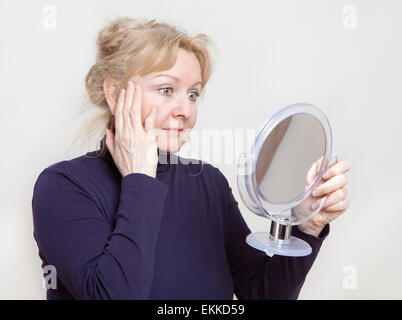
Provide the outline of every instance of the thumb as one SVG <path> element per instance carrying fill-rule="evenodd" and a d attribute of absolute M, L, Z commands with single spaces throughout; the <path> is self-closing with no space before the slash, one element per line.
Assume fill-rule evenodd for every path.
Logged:
<path fill-rule="evenodd" d="M 316 175 L 317 167 L 317 163 L 315 162 L 311 167 L 308 172 L 306 178 L 306 189 L 310 186 L 314 179 Z"/>
<path fill-rule="evenodd" d="M 109 151 L 113 156 L 114 152 L 114 147 L 115 143 L 114 139 L 115 139 L 113 132 L 109 129 L 106 129 L 106 144 Z"/>
<path fill-rule="evenodd" d="M 306 178 L 306 184 L 305 191 L 310 186 L 316 177 L 319 170 L 323 161 L 324 156 L 321 156 L 311 167 L 308 172 Z"/>

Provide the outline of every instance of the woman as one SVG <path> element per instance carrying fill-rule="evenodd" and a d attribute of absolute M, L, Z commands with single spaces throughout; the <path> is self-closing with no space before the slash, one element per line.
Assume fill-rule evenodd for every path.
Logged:
<path fill-rule="evenodd" d="M 197 99 L 211 75 L 211 60 L 208 50 L 208 38 L 201 34 L 193 38 L 169 25 L 155 21 L 143 22 L 128 18 L 119 18 L 99 32 L 97 61 L 86 76 L 86 87 L 92 103 L 104 111 L 100 120 L 107 128 L 99 150 L 74 159 L 53 164 L 41 172 L 35 185 L 32 202 L 35 240 L 44 266 L 53 266 L 57 273 L 57 287 L 47 289 L 47 299 L 232 299 L 235 292 L 237 299 L 296 299 L 307 275 L 329 230 L 329 222 L 345 211 L 350 203 L 344 188 L 346 181 L 344 174 L 351 167 L 347 161 L 339 161 L 327 171 L 332 174 L 321 187 L 321 196 L 330 195 L 322 211 L 308 222 L 292 229 L 293 235 L 305 240 L 313 247 L 313 253 L 301 258 L 278 256 L 270 257 L 246 244 L 245 237 L 251 232 L 242 216 L 227 180 L 217 168 L 206 162 L 184 164 L 181 157 L 174 155 L 181 147 L 196 121 L 197 111 Z"/>

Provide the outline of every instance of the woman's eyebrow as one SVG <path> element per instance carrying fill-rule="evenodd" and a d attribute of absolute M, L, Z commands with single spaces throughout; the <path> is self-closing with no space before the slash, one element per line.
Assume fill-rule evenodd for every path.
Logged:
<path fill-rule="evenodd" d="M 178 82 L 180 82 L 180 80 L 178 78 L 168 74 L 159 74 L 151 78 L 153 79 L 157 77 L 164 76 L 169 77 L 173 79 Z M 199 81 L 195 83 L 191 86 L 194 86 L 198 84 L 202 84 L 202 81 Z"/>

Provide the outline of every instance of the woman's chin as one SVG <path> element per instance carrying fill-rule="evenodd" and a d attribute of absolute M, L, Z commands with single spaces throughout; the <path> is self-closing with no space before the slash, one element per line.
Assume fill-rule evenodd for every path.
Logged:
<path fill-rule="evenodd" d="M 166 153 L 174 153 L 178 152 L 181 148 L 187 141 L 188 136 L 190 131 L 188 129 L 178 135 L 176 134 L 168 134 L 159 136 L 157 141 L 158 149 Z"/>
<path fill-rule="evenodd" d="M 181 143 L 180 142 L 174 143 L 165 143 L 161 142 L 159 143 L 158 144 L 158 149 L 164 153 L 175 153 L 179 151 L 181 147 Z"/>

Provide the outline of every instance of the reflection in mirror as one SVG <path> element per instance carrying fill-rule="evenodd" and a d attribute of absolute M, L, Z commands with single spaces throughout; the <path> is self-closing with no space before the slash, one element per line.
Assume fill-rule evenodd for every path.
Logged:
<path fill-rule="evenodd" d="M 256 165 L 256 176 L 257 184 L 261 193 L 269 202 L 276 203 L 283 203 L 288 202 L 302 195 L 306 189 L 307 173 L 315 162 L 325 154 L 325 133 L 319 120 L 310 114 L 302 113 L 297 113 L 285 119 L 278 124 L 266 139 L 260 151 Z"/>

